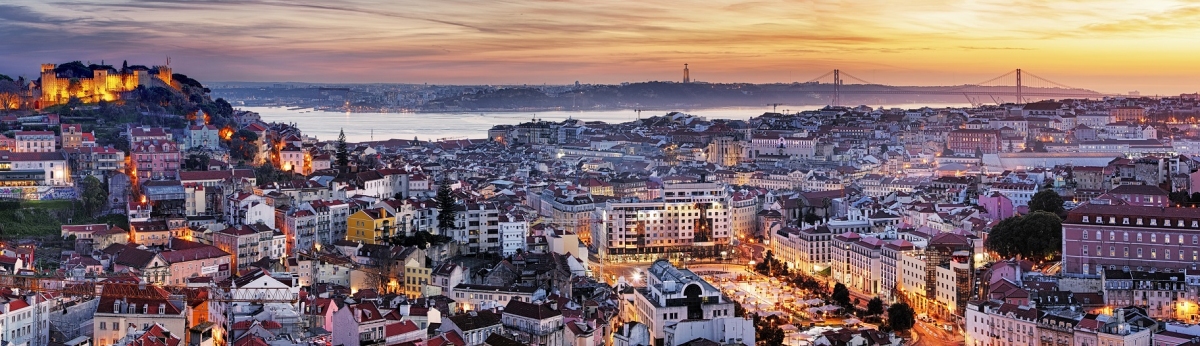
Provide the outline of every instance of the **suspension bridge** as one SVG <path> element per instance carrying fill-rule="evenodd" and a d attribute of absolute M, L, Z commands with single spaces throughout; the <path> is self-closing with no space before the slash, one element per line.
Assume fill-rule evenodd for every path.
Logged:
<path fill-rule="evenodd" d="M 1110 95 L 1087 89 L 1073 87 L 1044 78 L 1029 72 L 1016 69 L 996 77 L 976 83 L 953 86 L 935 87 L 914 86 L 902 87 L 870 82 L 838 69 L 835 69 L 803 83 L 814 87 L 808 89 L 815 93 L 827 94 L 831 96 L 831 105 L 840 106 L 844 95 L 881 95 L 898 94 L 921 95 L 962 95 L 973 105 L 978 106 L 982 104 L 981 100 L 986 97 L 998 104 L 1004 103 L 1006 98 L 1015 98 L 1016 103 L 1021 104 L 1040 99 L 1051 98 L 1098 98 Z"/>

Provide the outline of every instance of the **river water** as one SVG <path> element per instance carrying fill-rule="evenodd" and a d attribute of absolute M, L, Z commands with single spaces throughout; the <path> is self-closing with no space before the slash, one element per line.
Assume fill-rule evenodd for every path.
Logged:
<path fill-rule="evenodd" d="M 407 139 L 436 140 L 440 138 L 486 138 L 488 129 L 496 125 L 506 124 L 513 125 L 536 118 L 557 121 L 573 118 L 583 121 L 601 121 L 609 123 L 631 122 L 639 115 L 633 110 L 573 111 L 517 112 L 408 113 L 345 113 L 274 107 L 245 107 L 240 109 L 259 113 L 264 121 L 295 123 L 305 135 L 314 136 L 321 140 L 335 140 L 340 130 L 344 130 L 348 141 L 355 142 L 396 138 Z M 726 108 L 683 109 L 680 112 L 712 119 L 748 119 L 773 110 L 769 107 L 730 107 Z M 925 105 L 884 105 L 888 108 L 951 107 L 970 107 L 964 104 L 931 104 Z M 665 114 L 669 111 L 641 111 L 643 118 Z"/>

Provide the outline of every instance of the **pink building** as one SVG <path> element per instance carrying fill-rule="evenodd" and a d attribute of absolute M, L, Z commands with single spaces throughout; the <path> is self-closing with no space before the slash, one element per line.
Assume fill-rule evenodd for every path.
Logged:
<path fill-rule="evenodd" d="M 167 140 L 145 140 L 132 143 L 131 150 L 131 156 L 132 162 L 136 167 L 138 177 L 143 180 L 156 180 L 177 179 L 181 162 L 181 155 L 179 149 L 175 143 Z"/>
<path fill-rule="evenodd" d="M 1003 194 L 998 192 L 993 191 L 990 195 L 981 195 L 978 199 L 978 205 L 982 206 L 986 210 L 989 217 L 993 220 L 1001 220 L 1015 215 L 1015 209 L 1012 200 Z"/>
<path fill-rule="evenodd" d="M 1067 219 L 1063 221 L 1063 273 L 1100 275 L 1105 269 L 1119 270 L 1156 271 L 1199 270 L 1196 263 L 1200 263 L 1200 209 L 1129 205 L 1118 200 L 1097 200 L 1079 206 L 1069 212 Z"/>

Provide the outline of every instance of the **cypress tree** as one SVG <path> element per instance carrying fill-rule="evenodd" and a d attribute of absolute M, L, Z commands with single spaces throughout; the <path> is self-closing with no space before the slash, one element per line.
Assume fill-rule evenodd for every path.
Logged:
<path fill-rule="evenodd" d="M 338 139 L 336 143 L 336 161 L 339 167 L 344 167 L 348 166 L 349 162 L 349 155 L 344 133 L 344 130 L 340 130 Z"/>
<path fill-rule="evenodd" d="M 437 217 L 438 224 L 438 228 L 441 234 L 445 235 L 450 230 L 454 228 L 454 224 L 456 217 L 456 212 L 455 208 L 456 202 L 450 187 L 450 180 L 444 177 L 439 183 L 438 191 L 435 199 L 438 205 L 439 213 Z"/>

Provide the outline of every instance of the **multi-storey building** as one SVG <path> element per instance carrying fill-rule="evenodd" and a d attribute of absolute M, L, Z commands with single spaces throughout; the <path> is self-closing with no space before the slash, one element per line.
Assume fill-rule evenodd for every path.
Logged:
<path fill-rule="evenodd" d="M 456 212 L 455 229 L 450 236 L 459 242 L 461 251 L 468 254 L 489 253 L 501 253 L 502 247 L 500 229 L 500 219 L 498 206 L 494 203 L 467 203 L 463 205 L 456 205 Z"/>
<path fill-rule="evenodd" d="M 177 179 L 180 168 L 181 156 L 178 146 L 169 140 L 146 140 L 131 143 L 131 163 L 135 166 L 137 177 L 143 180 L 164 180 Z"/>
<path fill-rule="evenodd" d="M 564 317 L 562 311 L 558 309 L 558 302 L 554 300 L 543 303 L 533 303 L 514 300 L 508 302 L 503 311 L 501 321 L 506 330 L 514 334 L 516 340 L 525 344 L 533 344 L 547 346 L 565 346 L 565 330 Z"/>
<path fill-rule="evenodd" d="M 647 269 L 646 285 L 635 289 L 633 304 L 638 321 L 646 324 L 657 343 L 662 343 L 667 336 L 667 326 L 685 320 L 706 320 L 734 316 L 734 304 L 715 287 L 689 270 L 676 268 L 666 260 L 657 260 Z"/>
<path fill-rule="evenodd" d="M 14 151 L 20 153 L 45 153 L 57 151 L 56 144 L 56 137 L 54 131 L 17 131 L 14 133 L 15 145 Z"/>
<path fill-rule="evenodd" d="M 1183 271 L 1171 272 L 1156 272 L 1113 270 L 1104 270 L 1101 277 L 1103 285 L 1105 304 L 1109 306 L 1137 306 L 1145 309 L 1149 317 L 1163 319 L 1177 318 L 1182 320 L 1191 317 L 1186 315 L 1195 314 L 1195 308 L 1188 309 L 1189 302 L 1193 305 L 1197 298 L 1193 289 L 1187 281 L 1187 276 Z"/>
<path fill-rule="evenodd" d="M 166 280 L 166 284 L 182 286 L 187 284 L 188 279 L 199 277 L 210 277 L 215 281 L 219 282 L 231 277 L 231 267 L 232 255 L 214 246 L 202 244 L 176 238 L 172 240 L 170 246 L 173 250 L 160 252 L 159 255 L 168 266 L 169 275 Z"/>
<path fill-rule="evenodd" d="M 476 310 L 489 309 L 501 306 L 505 306 L 510 301 L 516 300 L 528 302 L 532 302 L 533 294 L 539 289 L 535 286 L 499 286 L 475 284 L 460 284 L 453 286 L 451 297 L 465 310 Z"/>
<path fill-rule="evenodd" d="M 1000 135 L 998 131 L 992 130 L 977 130 L 959 129 L 950 132 L 946 143 L 946 148 L 953 152 L 957 156 L 971 156 L 978 153 L 987 154 L 994 154 L 1000 152 Z"/>
<path fill-rule="evenodd" d="M 288 249 L 289 253 L 299 250 L 306 250 L 313 249 L 317 241 L 317 218 L 316 214 L 309 210 L 297 208 L 292 208 L 285 213 L 284 220 L 281 230 L 288 238 Z"/>
<path fill-rule="evenodd" d="M 286 239 L 282 233 L 271 229 L 261 224 L 241 225 L 234 227 L 230 227 L 212 234 L 213 244 L 221 250 L 233 255 L 232 266 L 238 270 L 246 268 L 252 263 L 265 258 L 279 258 L 284 254 Z"/>
<path fill-rule="evenodd" d="M 349 304 L 344 308 L 340 309 L 333 313 L 333 320 L 335 327 L 332 332 L 332 343 L 338 345 L 384 345 L 386 340 L 385 329 L 387 321 L 374 302 L 364 302 L 356 304 Z"/>
<path fill-rule="evenodd" d="M 756 160 L 767 159 L 805 159 L 812 158 L 816 152 L 817 138 L 809 135 L 807 131 L 794 132 L 782 131 L 766 131 L 753 133 L 746 153 L 748 158 Z"/>
<path fill-rule="evenodd" d="M 591 193 L 569 185 L 555 185 L 542 190 L 540 195 L 539 214 L 550 217 L 549 221 L 556 224 L 565 231 L 579 235 L 585 243 L 590 244 L 593 236 L 592 228 L 592 219 L 597 208 L 595 204 Z"/>
<path fill-rule="evenodd" d="M 967 301 L 972 294 L 974 260 L 974 241 L 966 236 L 953 233 L 940 233 L 930 238 L 924 252 L 925 262 L 923 268 L 925 272 L 925 297 L 932 305 L 928 307 L 931 315 L 952 318 L 961 317 Z"/>
<path fill-rule="evenodd" d="M 1119 201 L 1095 200 L 1072 209 L 1063 223 L 1063 273 L 1101 275 L 1104 270 L 1163 271 L 1200 270 L 1197 266 L 1200 261 L 1200 209 L 1188 208 L 1171 208 L 1127 205 Z"/>
<path fill-rule="evenodd" d="M 60 124 L 60 145 L 61 149 L 78 148 L 83 146 L 83 137 L 84 133 L 81 124 Z"/>
<path fill-rule="evenodd" d="M 394 216 L 383 208 L 371 208 L 361 210 L 349 216 L 347 220 L 347 225 L 346 240 L 354 242 L 360 242 L 364 244 L 381 244 L 386 242 L 385 238 L 392 236 L 395 224 Z"/>
<path fill-rule="evenodd" d="M 832 264 L 831 269 L 832 279 L 836 282 L 843 283 L 849 289 L 868 296 L 877 296 L 881 290 L 881 251 L 884 241 L 874 237 L 861 235 L 852 232 L 836 235 L 831 242 Z"/>
<path fill-rule="evenodd" d="M 663 197 L 650 201 L 610 201 L 600 210 L 604 226 L 603 239 L 598 239 L 601 256 L 608 259 L 623 258 L 630 260 L 649 260 L 664 254 L 689 254 L 695 257 L 715 257 L 730 245 L 733 234 L 730 218 L 729 194 L 723 184 L 702 181 L 686 183 L 664 183 Z"/>
<path fill-rule="evenodd" d="M 126 336 L 130 326 L 137 328 L 145 328 L 156 323 L 164 326 L 169 330 L 187 330 L 187 307 L 179 301 L 173 301 L 169 299 L 170 294 L 159 286 L 147 285 L 127 284 L 126 290 L 131 290 L 139 292 L 136 296 L 126 297 L 101 296 L 93 321 L 93 337 L 96 346 L 109 346 Z"/>
<path fill-rule="evenodd" d="M 502 246 L 501 254 L 505 257 L 511 256 L 515 254 L 519 251 L 525 251 L 527 246 L 526 237 L 529 233 L 529 223 L 520 215 L 505 214 L 499 216 L 499 223 Z"/>
<path fill-rule="evenodd" d="M 312 212 L 315 217 L 315 237 L 314 244 L 323 244 L 328 245 L 346 238 L 348 229 L 349 205 L 343 201 L 333 200 L 328 201 L 324 200 L 317 200 L 307 203 L 301 204 L 299 208 Z"/>
<path fill-rule="evenodd" d="M 1136 123 L 1144 121 L 1146 116 L 1146 112 L 1145 108 L 1137 106 L 1121 106 L 1117 107 L 1109 108 L 1109 114 L 1113 122 L 1122 122 Z"/>
<path fill-rule="evenodd" d="M 756 215 L 759 210 L 758 198 L 758 194 L 752 191 L 737 191 L 732 194 L 730 201 L 731 226 L 733 234 L 740 240 L 745 241 L 755 238 L 759 236 L 758 232 Z"/>
<path fill-rule="evenodd" d="M 77 179 L 90 175 L 96 177 L 102 181 L 107 181 L 108 175 L 119 173 L 124 173 L 126 167 L 125 152 L 111 147 L 82 147 L 64 148 L 63 151 L 67 156 L 69 165 L 72 173 Z"/>
<path fill-rule="evenodd" d="M 187 139 L 184 150 L 209 150 L 214 151 L 220 149 L 220 139 L 219 135 L 220 129 L 213 125 L 194 125 L 187 128 L 186 133 Z"/>
<path fill-rule="evenodd" d="M 0 152 L 0 172 L 4 172 L 0 177 L 0 185 L 11 187 L 28 187 L 39 186 L 60 187 L 72 185 L 71 173 L 67 158 L 63 153 L 54 151 L 46 152 Z M 2 196 L 13 198 L 22 198 L 25 196 Z"/>

